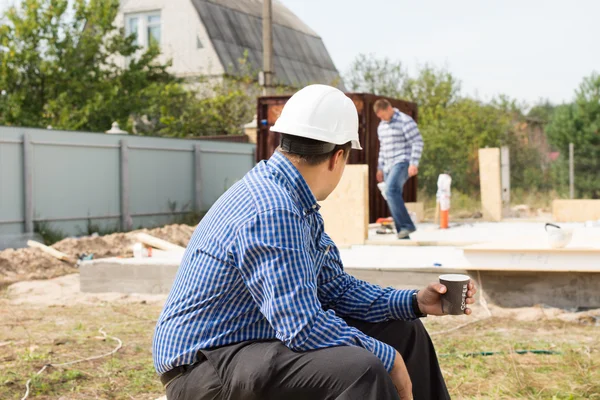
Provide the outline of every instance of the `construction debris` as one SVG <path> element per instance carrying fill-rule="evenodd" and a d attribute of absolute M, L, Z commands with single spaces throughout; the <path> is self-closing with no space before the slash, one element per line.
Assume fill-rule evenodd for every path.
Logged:
<path fill-rule="evenodd" d="M 76 260 L 72 257 L 68 256 L 68 255 L 57 250 L 47 246 L 41 243 L 31 240 L 30 239 L 27 243 L 28 246 L 34 248 L 38 248 L 44 252 L 62 261 L 67 262 L 71 264 L 75 264 Z"/>
<path fill-rule="evenodd" d="M 84 256 L 92 254 L 94 259 L 113 257 L 133 257 L 132 246 L 139 241 L 137 237 L 138 233 L 145 233 L 159 240 L 167 241 L 170 245 L 182 249 L 187 245 L 195 227 L 186 225 L 171 225 L 159 228 L 139 230 L 127 233 L 119 233 L 103 236 L 90 236 L 78 238 L 67 238 L 51 246 L 46 247 L 75 260 Z M 76 268 L 53 255 L 44 252 L 39 246 L 34 248 L 10 249 L 0 251 L 0 287 L 16 282 L 37 279 L 49 279 L 77 272 Z"/>
<path fill-rule="evenodd" d="M 140 243 L 162 250 L 167 251 L 182 251 L 186 249 L 181 246 L 172 243 L 165 240 L 160 239 L 150 235 L 142 232 L 137 234 L 136 237 Z"/>

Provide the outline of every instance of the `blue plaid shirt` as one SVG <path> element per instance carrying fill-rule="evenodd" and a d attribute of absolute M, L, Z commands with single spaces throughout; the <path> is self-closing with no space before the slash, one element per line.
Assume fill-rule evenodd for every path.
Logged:
<path fill-rule="evenodd" d="M 415 121 L 409 116 L 401 112 L 396 108 L 394 114 L 390 121 L 381 121 L 378 127 L 378 134 L 380 145 L 378 168 L 386 173 L 390 171 L 393 166 L 401 162 L 409 162 L 410 165 L 418 166 L 424 146 L 422 137 Z"/>
<path fill-rule="evenodd" d="M 177 366 L 194 363 L 197 351 L 244 341 L 278 339 L 291 349 L 299 352 L 342 345 L 363 347 L 378 356 L 389 372 L 393 368 L 395 349 L 349 326 L 340 316 L 345 316 L 372 322 L 394 319 L 410 320 L 416 318 L 412 309 L 412 290 L 385 289 L 356 279 L 344 272 L 339 252 L 324 230 L 323 222 L 316 199 L 302 176 L 286 157 L 277 151 L 270 160 L 261 162 L 217 201 L 202 220 L 191 239 L 156 327 L 153 342 L 153 357 L 156 370 L 160 375 Z"/>

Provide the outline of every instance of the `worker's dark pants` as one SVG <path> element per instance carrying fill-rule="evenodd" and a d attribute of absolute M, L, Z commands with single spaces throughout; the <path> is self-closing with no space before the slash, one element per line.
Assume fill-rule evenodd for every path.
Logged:
<path fill-rule="evenodd" d="M 279 341 L 245 342 L 202 352 L 200 364 L 172 382 L 167 389 L 167 399 L 172 400 L 199 400 L 234 399 L 269 400 L 275 399 L 290 400 L 347 399 L 360 400 L 382 400 L 399 398 L 391 379 L 380 360 L 370 352 L 362 348 L 347 346 L 335 347 L 300 353 L 292 351 Z M 414 399 L 450 399 L 439 366 L 431 339 L 420 321 L 409 322 L 395 321 L 375 324 L 346 318 L 347 323 L 369 335 L 396 348 L 405 361 L 412 381 Z"/>
<path fill-rule="evenodd" d="M 403 197 L 403 188 L 409 178 L 408 172 L 409 164 L 408 162 L 400 162 L 392 167 L 385 177 L 387 203 L 395 223 L 397 231 L 405 230 L 409 232 L 414 232 L 416 228 L 405 205 Z"/>

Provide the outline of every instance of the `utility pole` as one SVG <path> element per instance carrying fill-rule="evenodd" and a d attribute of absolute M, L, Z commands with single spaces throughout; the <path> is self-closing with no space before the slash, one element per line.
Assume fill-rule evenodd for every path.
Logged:
<path fill-rule="evenodd" d="M 272 0 L 263 0 L 263 77 L 262 81 L 263 85 L 263 95 L 268 95 L 272 94 L 273 80 L 273 43 L 272 39 L 273 35 L 272 31 L 273 27 L 272 12 Z"/>

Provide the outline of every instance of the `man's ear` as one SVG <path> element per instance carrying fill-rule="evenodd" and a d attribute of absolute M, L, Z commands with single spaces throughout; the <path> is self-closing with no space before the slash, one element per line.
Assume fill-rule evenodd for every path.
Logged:
<path fill-rule="evenodd" d="M 332 155 L 332 156 L 329 161 L 329 165 L 328 166 L 330 171 L 334 170 L 336 165 L 344 160 L 345 156 L 345 153 L 343 149 L 341 149 Z"/>

